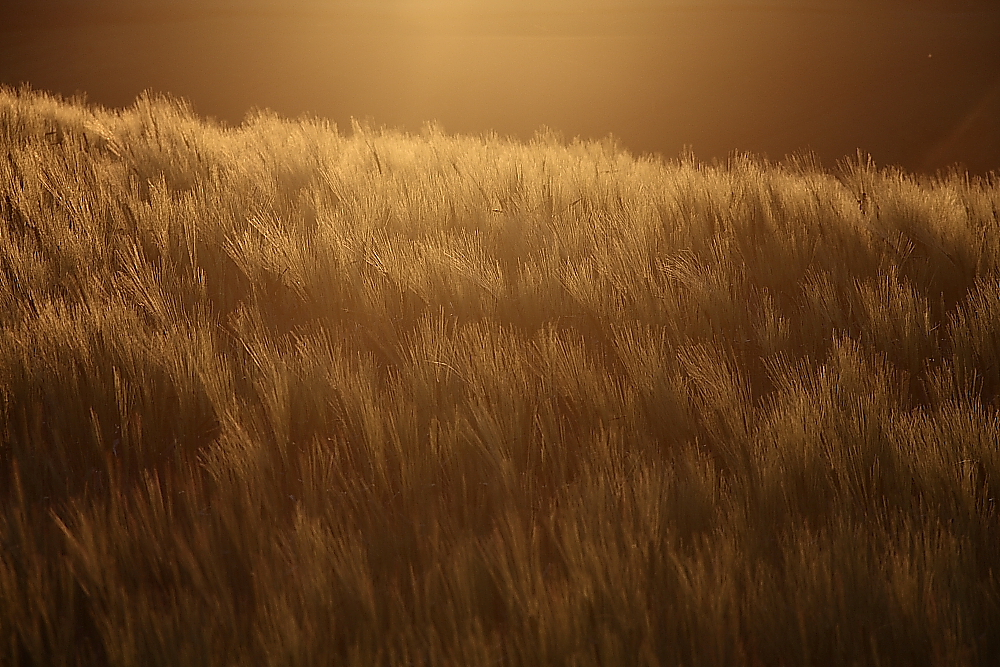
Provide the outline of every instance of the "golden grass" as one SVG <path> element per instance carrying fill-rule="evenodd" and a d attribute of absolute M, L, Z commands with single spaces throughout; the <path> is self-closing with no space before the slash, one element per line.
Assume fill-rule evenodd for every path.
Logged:
<path fill-rule="evenodd" d="M 0 92 L 0 661 L 12 665 L 541 665 L 991 665 L 1000 655 L 999 535 L 994 482 L 1000 478 L 1000 187 L 995 179 L 921 178 L 853 159 L 829 173 L 802 159 L 776 164 L 741 155 L 719 165 L 631 157 L 612 143 L 565 142 L 544 132 L 529 143 L 446 135 L 431 125 L 419 137 L 355 125 L 347 135 L 319 120 L 288 121 L 262 112 L 235 129 L 208 124 L 177 102 L 148 97 L 117 113 L 9 88 Z"/>

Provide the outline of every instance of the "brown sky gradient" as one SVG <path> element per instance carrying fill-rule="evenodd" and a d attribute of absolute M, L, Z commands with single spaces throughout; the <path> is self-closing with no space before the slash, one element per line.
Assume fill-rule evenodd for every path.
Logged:
<path fill-rule="evenodd" d="M 732 151 L 755 151 L 777 158 L 795 150 L 814 149 L 828 164 L 861 148 L 880 161 L 928 171 L 960 160 L 976 172 L 1000 168 L 1000 13 L 985 3 L 939 0 L 890 3 L 880 7 L 848 1 L 634 3 L 611 5 L 605 0 L 579 0 L 570 5 L 549 1 L 382 0 L 368 4 L 299 2 L 250 4 L 227 0 L 196 4 L 161 0 L 117 6 L 52 1 L 29 13 L 0 3 L 0 82 L 65 93 L 86 92 L 91 101 L 112 106 L 128 105 L 145 88 L 189 98 L 199 112 L 235 123 L 252 107 L 270 107 L 283 114 L 317 113 L 347 127 L 351 116 L 416 130 L 426 120 L 438 120 L 448 132 L 496 132 L 527 137 L 543 124 L 573 136 L 599 138 L 613 132 L 629 150 L 675 155 L 687 144 L 703 159 L 722 157 Z"/>

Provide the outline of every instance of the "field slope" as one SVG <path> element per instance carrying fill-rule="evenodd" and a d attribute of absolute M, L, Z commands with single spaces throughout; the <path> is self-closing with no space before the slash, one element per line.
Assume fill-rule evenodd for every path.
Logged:
<path fill-rule="evenodd" d="M 345 134 L 319 120 L 288 121 L 263 112 L 232 129 L 204 122 L 179 103 L 147 97 L 119 112 L 6 89 L 0 93 L 0 659 L 6 665 L 986 665 L 1000 657 L 1000 528 L 995 499 L 1000 483 L 1000 183 L 954 174 L 928 179 L 876 167 L 862 157 L 825 172 L 806 159 L 773 165 L 746 155 L 719 165 L 634 158 L 613 144 L 567 142 L 543 132 L 531 143 L 447 135 L 431 126 L 417 136 L 356 126 Z"/>

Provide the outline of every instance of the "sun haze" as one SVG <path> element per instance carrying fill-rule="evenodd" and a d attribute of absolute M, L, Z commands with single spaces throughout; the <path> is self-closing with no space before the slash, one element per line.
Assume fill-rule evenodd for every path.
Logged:
<path fill-rule="evenodd" d="M 745 150 L 779 158 L 791 152 L 813 151 L 829 164 L 863 147 L 881 161 L 929 171 L 960 159 L 976 171 L 998 167 L 1000 21 L 983 3 L 937 0 L 905 2 L 702 0 L 612 2 L 608 0 L 376 0 L 371 2 L 161 1 L 86 4 L 51 0 L 32 12 L 12 3 L 5 4 L 0 51 L 0 83 L 29 85 L 62 93 L 86 92 L 93 102 L 127 106 L 143 89 L 187 98 L 199 111 L 236 124 L 250 108 L 267 107 L 288 115 L 317 114 L 346 125 L 352 117 L 414 130 L 431 120 L 454 132 L 495 132 L 528 138 L 542 126 L 558 129 L 568 137 L 600 138 L 613 133 L 632 152 L 675 155 L 686 146 L 707 159 Z"/>

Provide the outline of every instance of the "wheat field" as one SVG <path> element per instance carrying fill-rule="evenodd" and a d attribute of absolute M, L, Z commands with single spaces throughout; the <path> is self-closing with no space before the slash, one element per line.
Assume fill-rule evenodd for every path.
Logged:
<path fill-rule="evenodd" d="M 433 124 L 414 135 L 356 124 L 345 132 L 320 119 L 287 120 L 264 111 L 231 128 L 199 118 L 183 102 L 147 95 L 123 111 L 6 87 L 0 100 L 0 665 L 988 665 L 1000 659 L 1000 529 L 995 498 L 1000 480 L 1000 182 L 958 172 L 923 177 L 875 165 L 862 154 L 827 170 L 805 156 L 776 163 L 742 154 L 721 163 L 631 156 L 614 142 L 572 142 L 545 130 L 529 142 L 447 134 Z"/>

